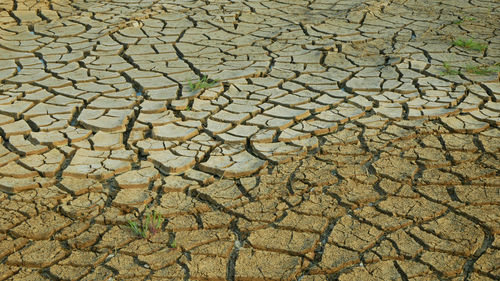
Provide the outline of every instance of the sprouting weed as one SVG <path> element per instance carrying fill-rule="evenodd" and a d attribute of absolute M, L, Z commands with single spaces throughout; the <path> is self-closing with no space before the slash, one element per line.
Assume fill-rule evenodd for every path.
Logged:
<path fill-rule="evenodd" d="M 497 63 L 493 65 L 469 65 L 465 66 L 465 72 L 474 74 L 479 75 L 491 75 L 500 72 L 500 63 Z M 444 75 L 456 75 L 463 74 L 460 70 L 454 69 L 446 62 L 443 65 L 443 66 L 445 70 L 441 73 Z"/>
<path fill-rule="evenodd" d="M 154 235 L 161 230 L 161 227 L 164 220 L 162 216 L 154 211 L 148 215 L 149 219 L 148 217 L 149 224 L 148 226 L 151 234 Z"/>
<path fill-rule="evenodd" d="M 175 240 L 170 244 L 170 248 L 176 248 L 177 244 L 176 246 L 176 241 Z"/>
<path fill-rule="evenodd" d="M 189 82 L 189 87 L 191 91 L 194 91 L 211 87 L 215 85 L 218 81 L 219 80 L 214 80 L 210 79 L 209 80 L 207 76 L 202 76 L 202 78 L 198 81 L 194 83 L 193 82 Z"/>
<path fill-rule="evenodd" d="M 128 221 L 130 229 L 138 236 L 145 238 L 153 236 L 161 230 L 162 222 L 163 224 L 164 219 L 161 215 L 153 211 L 145 216 L 145 217 L 141 224 L 132 221 Z"/>
<path fill-rule="evenodd" d="M 465 17 L 465 18 L 454 21 L 453 24 L 459 24 L 470 21 L 476 21 L 477 19 L 473 17 Z"/>
<path fill-rule="evenodd" d="M 467 49 L 478 51 L 483 51 L 487 49 L 487 45 L 473 40 L 474 39 L 466 39 L 468 40 L 462 39 L 461 38 L 456 40 L 455 40 L 451 43 L 455 46 L 461 47 Z"/>
<path fill-rule="evenodd" d="M 138 236 L 140 236 L 144 238 L 146 238 L 146 234 L 138 224 L 139 223 L 135 222 L 129 220 L 128 222 L 129 224 L 130 229 Z"/>
<path fill-rule="evenodd" d="M 457 75 L 461 74 L 459 70 L 453 69 L 451 67 L 448 62 L 444 62 L 443 65 L 444 69 L 445 69 L 442 73 L 442 75 Z"/>
<path fill-rule="evenodd" d="M 469 65 L 465 67 L 466 72 L 475 74 L 480 75 L 489 75 L 494 74 L 500 72 L 500 63 L 498 63 L 492 66 L 484 65 L 475 66 Z"/>

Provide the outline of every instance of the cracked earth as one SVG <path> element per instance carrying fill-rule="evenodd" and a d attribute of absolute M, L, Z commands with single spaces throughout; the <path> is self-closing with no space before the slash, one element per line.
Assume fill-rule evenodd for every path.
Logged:
<path fill-rule="evenodd" d="M 465 70 L 473 66 L 498 66 L 500 61 L 500 3 L 496 1 L 359 0 L 205 1 L 143 0 L 1 0 L 0 9 L 0 280 L 459 280 L 498 280 L 500 276 L 500 87 L 498 70 L 480 74 Z M 153 210 L 165 218 L 158 234 L 143 239 L 133 233 L 127 222 L 139 222 Z M 488 46 L 481 51 L 453 45 L 457 38 L 469 38 Z M 209 88 L 193 91 L 187 85 L 206 76 L 217 82 Z"/>

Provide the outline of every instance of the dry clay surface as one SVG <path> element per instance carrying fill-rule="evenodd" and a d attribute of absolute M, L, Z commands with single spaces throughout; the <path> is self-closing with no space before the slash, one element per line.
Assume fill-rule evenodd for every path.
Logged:
<path fill-rule="evenodd" d="M 201 1 L 151 0 L 0 0 L 0 280 L 450 280 L 498 280 L 500 276 L 500 84 L 497 70 L 475 73 L 470 69 L 500 66 L 500 1 L 357 0 Z M 140 222 L 153 211 L 166 218 L 157 234 L 143 239 L 132 232 L 127 221 Z M 205 89 L 191 90 L 188 85 L 206 76 L 216 83 Z M 454 39 L 471 39 L 484 47 L 454 46 Z"/>

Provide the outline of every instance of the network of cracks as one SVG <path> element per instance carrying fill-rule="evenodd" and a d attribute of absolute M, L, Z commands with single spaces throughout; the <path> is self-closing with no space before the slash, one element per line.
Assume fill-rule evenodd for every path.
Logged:
<path fill-rule="evenodd" d="M 333 0 L 287 1 L 61 0 L 5 0 L 0 6 L 0 280 L 433 280 L 498 280 L 500 273 L 500 129 L 500 86 L 498 72 L 500 60 L 500 5 L 495 1 L 458 1 L 448 2 L 400 0 L 366 1 L 341 1 Z M 153 212 L 165 218 L 156 234 L 141 238 L 130 229 L 129 222 L 142 222 Z M 208 87 L 194 90 L 188 85 L 210 78 Z M 458 38 L 479 44 L 480 49 L 454 43 Z"/>

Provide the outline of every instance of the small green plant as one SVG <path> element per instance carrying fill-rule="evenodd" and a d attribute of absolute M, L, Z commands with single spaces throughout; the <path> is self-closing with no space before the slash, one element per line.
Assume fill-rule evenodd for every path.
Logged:
<path fill-rule="evenodd" d="M 452 42 L 454 46 L 463 47 L 461 48 L 469 49 L 477 51 L 483 51 L 487 49 L 487 45 L 473 40 L 474 39 L 467 39 L 469 40 L 461 39 L 457 39 Z"/>
<path fill-rule="evenodd" d="M 144 238 L 146 238 L 147 234 L 146 231 L 141 228 L 137 222 L 134 222 L 129 220 L 128 222 L 129 224 L 129 228 L 133 231 L 135 235 L 140 236 Z"/>
<path fill-rule="evenodd" d="M 500 63 L 496 63 L 495 65 L 469 65 L 465 66 L 465 72 L 474 74 L 479 75 L 489 75 L 494 74 L 500 72 Z M 443 66 L 445 70 L 441 73 L 444 75 L 456 75 L 463 74 L 460 70 L 456 69 L 453 69 L 447 62 L 443 62 Z"/>
<path fill-rule="evenodd" d="M 450 63 L 445 62 L 444 61 L 443 66 L 445 70 L 441 73 L 444 75 L 459 75 L 460 73 L 460 71 L 452 68 L 449 64 Z"/>
<path fill-rule="evenodd" d="M 136 222 L 129 220 L 129 228 L 138 236 L 143 238 L 147 238 L 153 236 L 161 230 L 162 222 L 163 224 L 164 219 L 161 215 L 154 211 L 151 213 L 147 214 L 144 220 L 140 225 Z"/>
<path fill-rule="evenodd" d="M 207 79 L 209 78 L 207 76 L 203 76 L 200 80 L 194 83 L 193 82 L 189 82 L 189 86 L 191 91 L 194 91 L 211 87 L 215 85 L 218 81 L 218 80 Z"/>
<path fill-rule="evenodd" d="M 500 72 L 500 63 L 498 63 L 492 66 L 484 65 L 475 66 L 469 65 L 465 67 L 466 72 L 475 74 L 480 75 L 489 75 L 494 74 Z"/>
<path fill-rule="evenodd" d="M 188 105 L 185 109 L 185 111 L 191 111 L 191 107 L 189 106 Z"/>
<path fill-rule="evenodd" d="M 473 17 L 465 17 L 465 18 L 454 21 L 453 24 L 460 24 L 467 21 L 476 21 L 477 19 Z"/>

